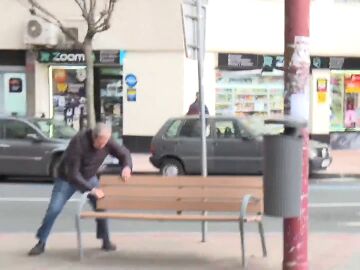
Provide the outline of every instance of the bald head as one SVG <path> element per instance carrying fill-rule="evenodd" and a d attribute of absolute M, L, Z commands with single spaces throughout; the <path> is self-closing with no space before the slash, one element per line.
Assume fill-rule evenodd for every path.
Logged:
<path fill-rule="evenodd" d="M 104 148 L 108 142 L 111 136 L 112 131 L 110 126 L 107 125 L 103 123 L 97 123 L 93 129 L 92 131 L 93 139 L 93 143 L 95 148 L 100 149 Z"/>

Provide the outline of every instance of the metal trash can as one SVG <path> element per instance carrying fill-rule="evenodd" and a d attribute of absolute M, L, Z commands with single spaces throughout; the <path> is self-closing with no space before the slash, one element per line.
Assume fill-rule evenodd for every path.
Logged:
<path fill-rule="evenodd" d="M 270 216 L 288 218 L 300 216 L 301 202 L 302 175 L 303 155 L 303 140 L 301 130 L 306 126 L 306 122 L 291 119 L 273 120 L 265 120 L 265 124 L 279 124 L 284 126 L 283 133 L 275 135 L 265 135 L 263 143 L 264 169 L 264 214 Z"/>

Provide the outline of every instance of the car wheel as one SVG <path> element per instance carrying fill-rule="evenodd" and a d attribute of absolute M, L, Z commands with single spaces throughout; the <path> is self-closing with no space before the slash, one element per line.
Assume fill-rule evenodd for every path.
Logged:
<path fill-rule="evenodd" d="M 182 163 L 175 159 L 166 159 L 162 162 L 161 166 L 160 171 L 163 176 L 174 176 L 183 175 L 184 173 L 184 169 Z"/>

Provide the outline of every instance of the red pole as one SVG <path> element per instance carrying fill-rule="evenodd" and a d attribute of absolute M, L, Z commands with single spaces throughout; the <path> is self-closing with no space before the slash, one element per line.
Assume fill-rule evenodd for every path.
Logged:
<path fill-rule="evenodd" d="M 310 0 L 285 0 L 285 74 L 284 78 L 285 88 L 285 97 L 284 104 L 285 114 L 295 116 L 304 116 L 308 119 L 309 106 L 306 93 L 309 89 L 310 85 L 310 71 L 309 34 L 309 22 Z M 303 149 L 303 170 L 302 185 L 301 208 L 301 213 L 299 218 L 290 218 L 284 219 L 284 239 L 283 270 L 309 270 L 308 259 L 308 170 L 309 172 L 308 154 L 309 134 L 307 129 L 303 129 L 304 142 Z"/>

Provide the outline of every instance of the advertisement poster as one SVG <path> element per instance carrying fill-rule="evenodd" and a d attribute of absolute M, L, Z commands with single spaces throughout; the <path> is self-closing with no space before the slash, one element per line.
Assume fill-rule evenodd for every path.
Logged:
<path fill-rule="evenodd" d="M 64 121 L 69 126 L 73 127 L 74 129 L 79 130 L 86 125 L 86 94 L 85 89 L 86 71 L 84 67 L 78 67 L 74 68 L 66 67 L 53 67 L 51 69 L 53 104 L 53 116 L 55 120 Z"/>
<path fill-rule="evenodd" d="M 327 79 L 317 79 L 317 89 L 318 103 L 321 104 L 325 104 L 327 100 Z"/>

